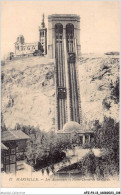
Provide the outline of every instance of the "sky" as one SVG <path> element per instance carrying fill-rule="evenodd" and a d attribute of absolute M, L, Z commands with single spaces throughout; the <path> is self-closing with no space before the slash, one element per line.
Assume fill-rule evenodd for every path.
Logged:
<path fill-rule="evenodd" d="M 25 42 L 29 43 L 30 42 L 35 42 L 39 41 L 39 33 L 38 29 L 41 24 L 42 16 L 43 12 L 45 14 L 45 18 L 46 26 L 48 25 L 48 15 L 53 14 L 75 14 L 80 15 L 81 19 L 80 26 L 81 32 L 80 30 L 81 48 L 82 53 L 103 53 L 109 51 L 120 51 L 120 1 L 57 1 L 2 1 L 1 4 L 1 57 L 5 56 L 8 52 L 13 51 L 14 53 L 14 44 L 18 35 L 21 34 L 25 36 Z"/>

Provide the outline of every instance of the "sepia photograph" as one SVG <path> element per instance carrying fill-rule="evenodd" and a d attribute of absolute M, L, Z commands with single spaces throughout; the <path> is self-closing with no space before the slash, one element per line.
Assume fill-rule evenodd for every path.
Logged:
<path fill-rule="evenodd" d="M 119 82 L 120 54 L 120 1 L 31 1 L 1 1 L 1 187 L 4 188 L 120 188 L 119 149 L 120 145 L 119 124 L 120 117 L 119 106 Z"/>

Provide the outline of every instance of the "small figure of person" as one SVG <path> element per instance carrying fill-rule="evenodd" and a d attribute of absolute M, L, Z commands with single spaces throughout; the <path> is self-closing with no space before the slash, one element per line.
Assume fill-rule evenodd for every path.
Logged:
<path fill-rule="evenodd" d="M 47 166 L 46 171 L 48 176 L 49 176 L 49 172 L 50 172 L 48 167 Z"/>
<path fill-rule="evenodd" d="M 44 175 L 44 169 L 42 167 L 42 171 L 41 169 L 42 172 L 42 175 Z"/>
<path fill-rule="evenodd" d="M 55 169 L 53 164 L 51 167 L 53 174 L 55 174 Z"/>

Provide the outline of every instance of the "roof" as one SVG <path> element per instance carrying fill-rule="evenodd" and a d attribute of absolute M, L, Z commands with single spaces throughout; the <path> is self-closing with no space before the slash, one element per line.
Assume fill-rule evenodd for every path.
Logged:
<path fill-rule="evenodd" d="M 1 145 L 1 150 L 8 150 L 8 149 L 2 142 Z"/>
<path fill-rule="evenodd" d="M 80 16 L 75 14 L 53 14 L 48 16 L 48 20 L 59 20 L 57 21 L 61 20 L 59 21 L 64 20 L 62 19 L 69 21 L 67 20 L 71 21 L 69 20 L 74 21 L 80 21 Z"/>
<path fill-rule="evenodd" d="M 66 122 L 68 123 L 64 124 L 63 129 L 57 131 L 57 134 L 69 134 L 76 133 L 81 135 L 82 134 L 91 134 L 95 133 L 91 130 L 86 130 L 81 126 L 82 125 L 75 121 L 69 121 L 71 122 Z"/>
<path fill-rule="evenodd" d="M 78 123 L 74 121 L 71 121 L 67 123 L 63 126 L 63 131 L 67 133 L 68 132 L 72 132 L 76 130 L 77 131 L 81 131 L 81 125 Z"/>
<path fill-rule="evenodd" d="M 23 140 L 30 139 L 30 137 L 20 130 L 12 130 L 10 131 L 2 131 L 1 134 L 1 141 L 8 141 Z"/>
<path fill-rule="evenodd" d="M 23 43 L 22 45 L 23 47 L 27 46 L 31 45 L 29 46 L 33 46 L 37 45 L 37 47 L 39 42 L 34 42 L 32 43 Z M 16 42 L 13 44 L 21 44 L 17 42 Z"/>
<path fill-rule="evenodd" d="M 76 14 L 51 14 L 53 15 L 49 15 L 48 18 L 62 18 L 64 17 L 67 18 L 65 17 L 70 18 L 80 18 L 80 16 Z"/>
<path fill-rule="evenodd" d="M 84 134 L 88 133 L 86 134 L 91 134 L 95 132 L 91 130 L 89 131 L 90 130 L 84 132 L 86 133 Z"/>
<path fill-rule="evenodd" d="M 18 37 L 24 37 L 21 33 Z"/>
<path fill-rule="evenodd" d="M 85 131 L 79 130 L 81 131 L 77 130 L 74 130 L 70 132 L 68 131 L 69 132 L 65 132 L 61 130 L 60 130 L 56 133 L 59 134 L 69 134 L 76 133 L 80 135 L 85 134 L 94 134 L 94 132 L 92 131 Z"/>

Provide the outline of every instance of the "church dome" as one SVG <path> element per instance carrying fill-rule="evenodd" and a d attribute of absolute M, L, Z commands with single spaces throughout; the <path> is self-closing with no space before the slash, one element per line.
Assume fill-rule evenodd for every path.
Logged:
<path fill-rule="evenodd" d="M 80 131 L 81 129 L 81 125 L 78 123 L 74 121 L 71 121 L 67 123 L 63 126 L 63 131 L 67 132 L 71 132 L 70 133 L 74 131 L 75 130 Z"/>

